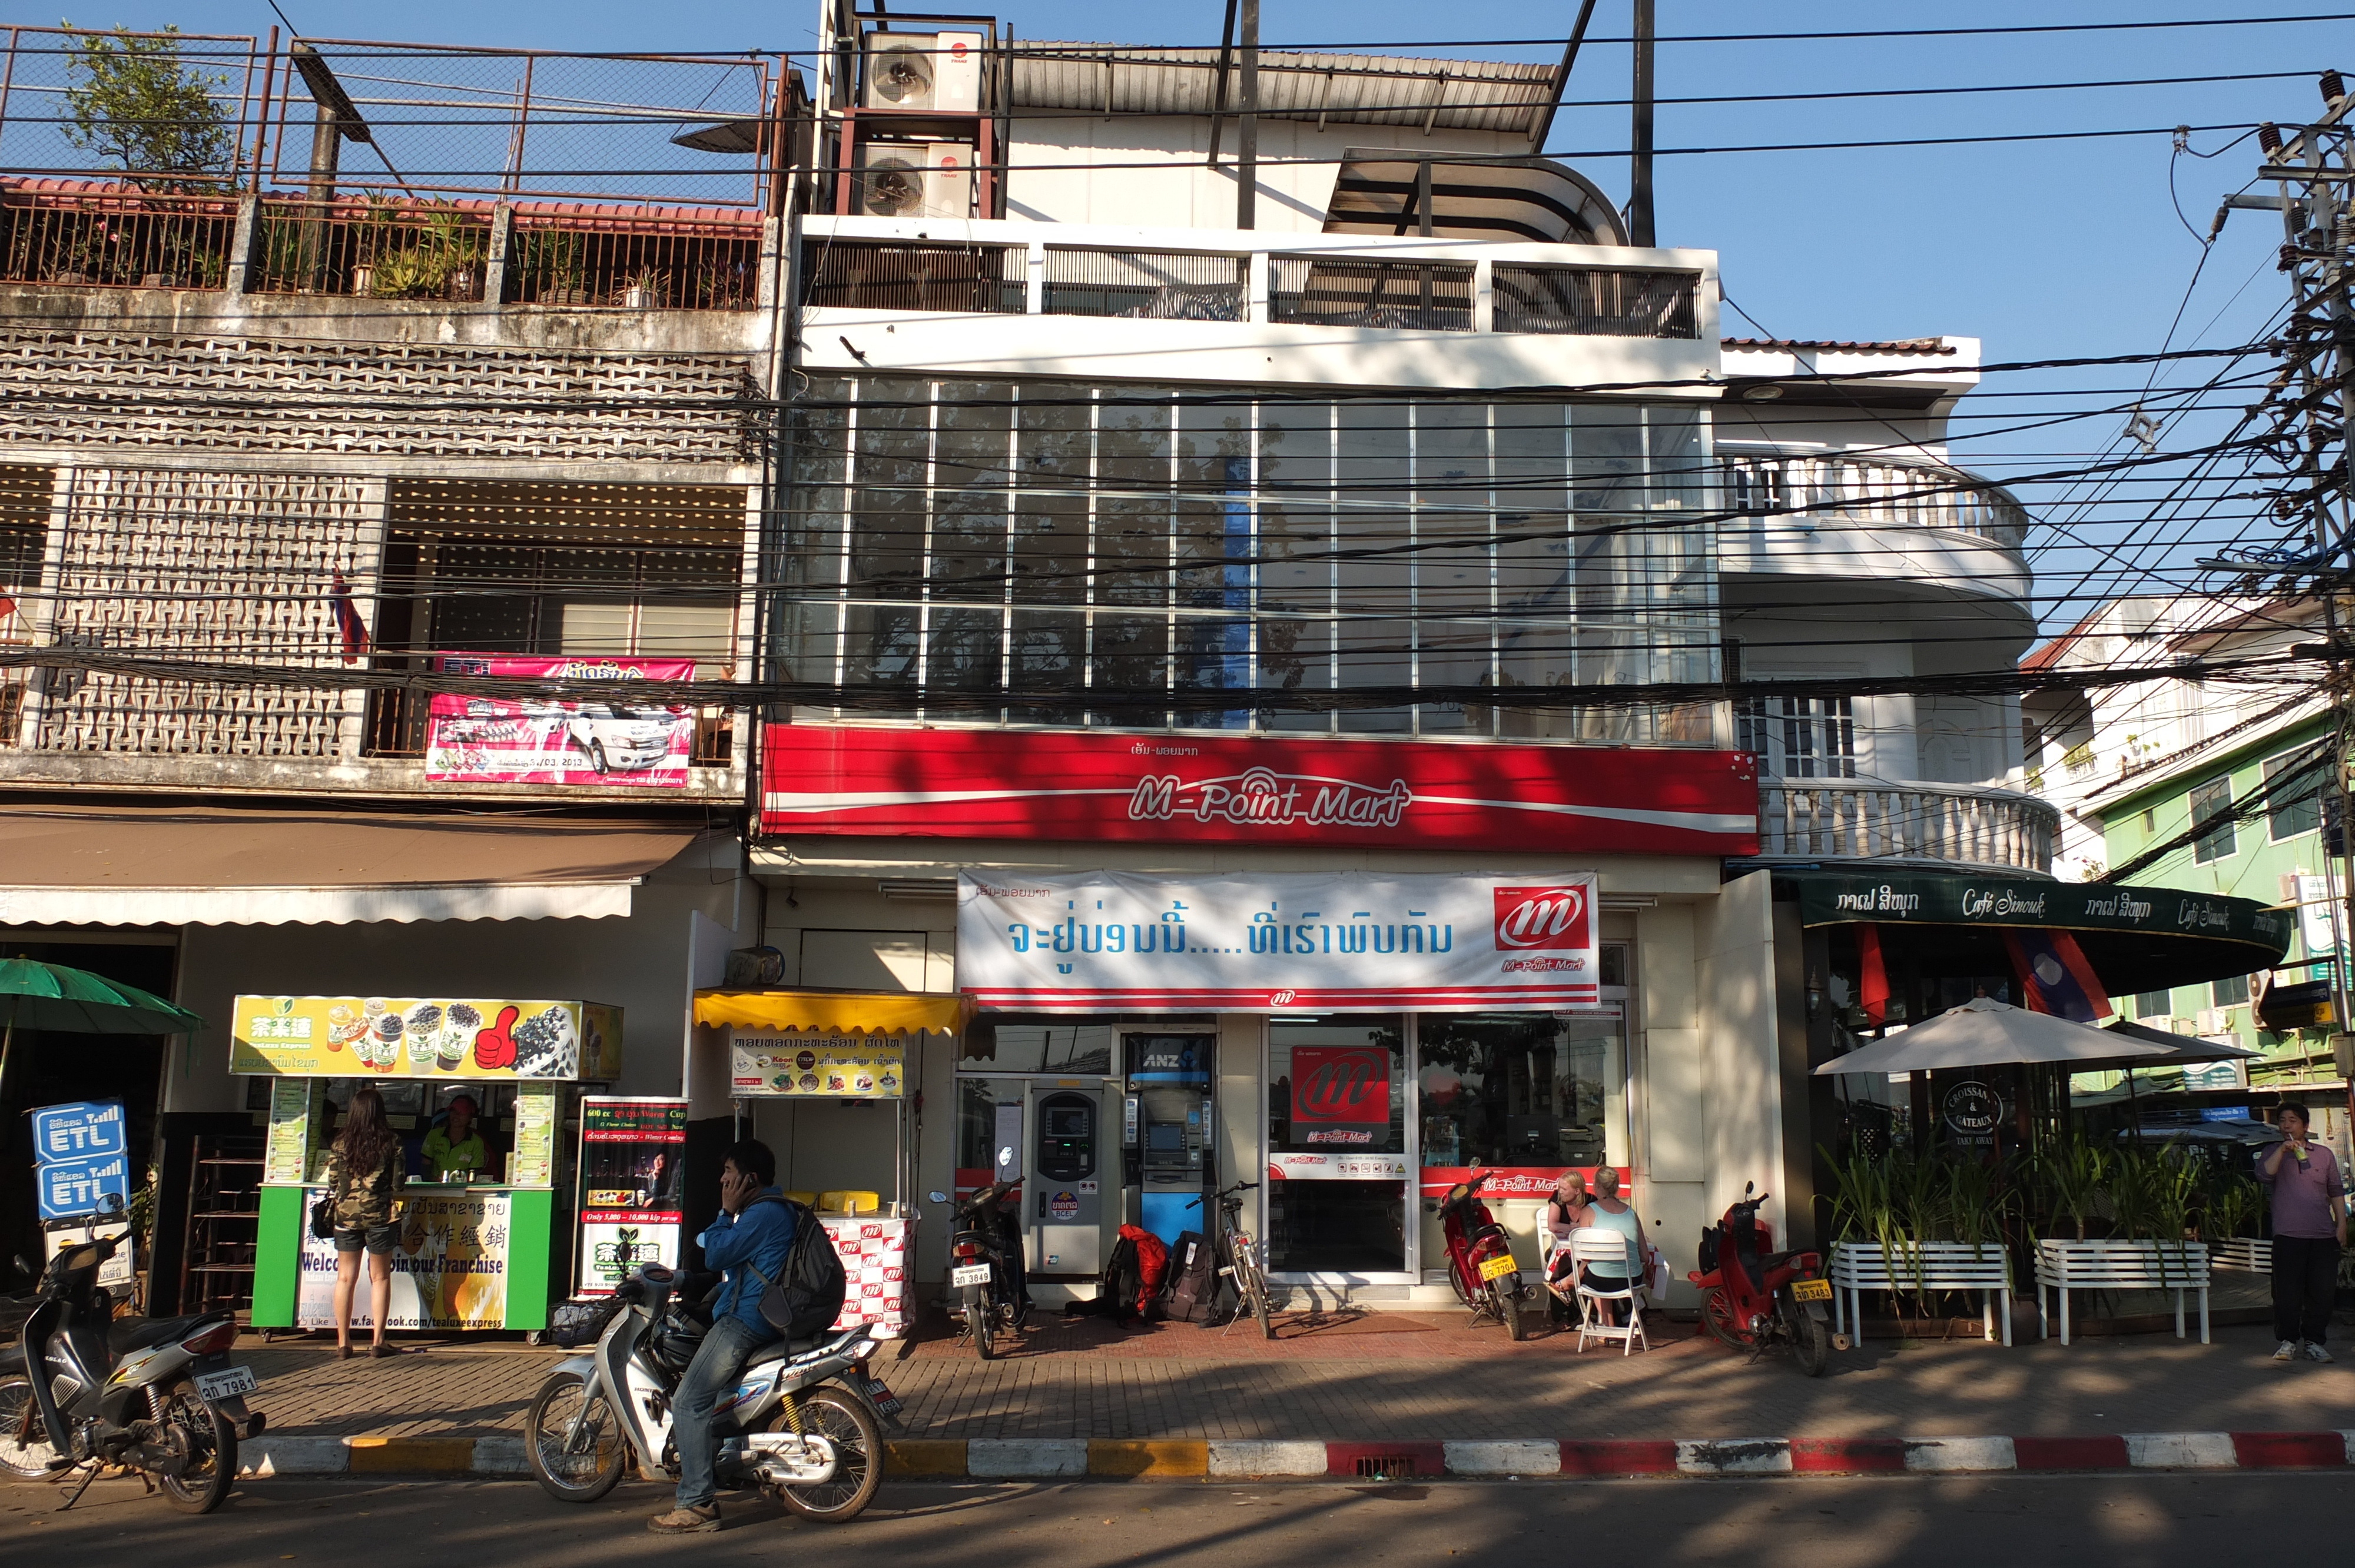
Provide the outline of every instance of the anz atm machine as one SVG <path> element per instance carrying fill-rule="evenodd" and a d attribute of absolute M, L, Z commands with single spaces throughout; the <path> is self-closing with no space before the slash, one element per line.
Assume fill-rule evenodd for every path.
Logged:
<path fill-rule="evenodd" d="M 1209 1235 L 1214 1226 L 1207 1210 L 1209 1178 L 1216 1166 L 1211 1155 L 1211 1099 L 1214 1035 L 1210 1033 L 1137 1033 L 1123 1034 L 1124 1078 L 1123 1104 L 1124 1208 L 1135 1215 L 1135 1223 L 1171 1245 L 1186 1231 Z"/>

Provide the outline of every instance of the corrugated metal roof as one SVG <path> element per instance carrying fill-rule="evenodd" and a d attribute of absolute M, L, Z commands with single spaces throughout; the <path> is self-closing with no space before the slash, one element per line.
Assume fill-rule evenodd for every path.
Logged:
<path fill-rule="evenodd" d="M 1721 341 L 1725 348 L 1767 351 L 1811 350 L 1861 353 L 1916 354 L 1951 355 L 1958 351 L 1941 338 L 1870 341 L 1728 338 Z"/>
<path fill-rule="evenodd" d="M 1271 118 L 1528 133 L 1553 96 L 1553 67 L 1536 63 L 1461 60 L 1262 49 L 1259 58 L 1259 114 Z M 1218 105 L 1217 48 L 1156 48 L 1090 43 L 1026 42 L 1018 45 L 1013 69 L 1013 109 L 1206 116 Z M 1225 107 L 1231 115 L 1240 107 L 1240 64 L 1230 60 Z"/>

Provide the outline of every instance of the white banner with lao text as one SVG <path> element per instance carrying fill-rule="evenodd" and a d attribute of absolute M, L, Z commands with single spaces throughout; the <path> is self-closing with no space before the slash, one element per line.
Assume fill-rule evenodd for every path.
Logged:
<path fill-rule="evenodd" d="M 1063 875 L 968 874 L 960 878 L 957 969 L 959 988 L 984 1007 L 1074 1012 L 1139 1008 L 1378 1012 L 1409 1008 L 1575 1009 L 1599 1003 L 1596 888 L 1593 876 L 1285 874 L 1181 878 L 1102 872 Z"/>

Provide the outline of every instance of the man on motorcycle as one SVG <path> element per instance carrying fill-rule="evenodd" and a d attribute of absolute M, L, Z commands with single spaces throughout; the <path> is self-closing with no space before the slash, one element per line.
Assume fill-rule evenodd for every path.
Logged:
<path fill-rule="evenodd" d="M 707 1266 L 721 1269 L 724 1279 L 712 1304 L 713 1322 L 678 1383 L 673 1401 L 673 1430 L 681 1468 L 674 1510 L 649 1520 L 649 1530 L 663 1533 L 708 1532 L 721 1528 L 714 1472 L 718 1447 L 712 1430 L 712 1415 L 720 1395 L 736 1384 L 751 1355 L 777 1333 L 759 1311 L 765 1281 L 775 1282 L 783 1273 L 794 1243 L 794 1212 L 783 1202 L 759 1200 L 783 1196 L 774 1183 L 775 1158 L 768 1147 L 756 1139 L 744 1139 L 732 1146 L 723 1164 L 719 1194 L 722 1212 L 698 1238 Z"/>

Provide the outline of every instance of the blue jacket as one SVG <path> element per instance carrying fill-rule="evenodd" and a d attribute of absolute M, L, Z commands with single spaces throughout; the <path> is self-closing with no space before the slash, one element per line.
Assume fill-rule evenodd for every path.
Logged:
<path fill-rule="evenodd" d="M 707 1266 L 723 1271 L 723 1286 L 714 1307 L 714 1317 L 735 1316 L 767 1338 L 777 1332 L 760 1314 L 759 1304 L 766 1286 L 751 1276 L 754 1268 L 772 1285 L 782 1277 L 794 1240 L 794 1212 L 783 1202 L 762 1202 L 768 1198 L 782 1198 L 781 1189 L 772 1185 L 747 1205 L 741 1215 L 732 1216 L 722 1210 L 698 1239 Z"/>

